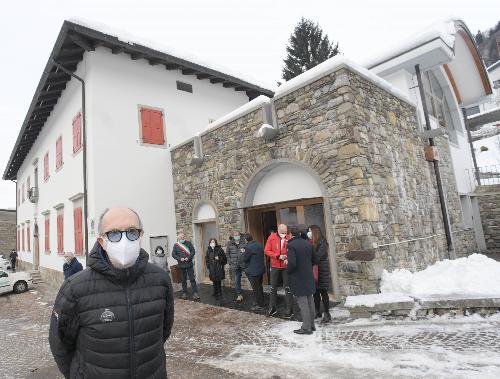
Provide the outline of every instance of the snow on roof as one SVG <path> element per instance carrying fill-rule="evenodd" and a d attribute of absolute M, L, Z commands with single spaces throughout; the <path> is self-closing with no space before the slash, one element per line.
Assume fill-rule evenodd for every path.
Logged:
<path fill-rule="evenodd" d="M 472 119 L 479 117 L 481 117 L 485 115 L 487 115 L 491 113 L 498 112 L 500 109 L 500 107 L 495 107 L 497 108 L 493 108 L 486 111 L 477 113 L 468 117 L 469 120 Z"/>
<path fill-rule="evenodd" d="M 471 134 L 473 141 L 479 140 L 485 138 L 487 138 L 500 134 L 500 121 L 497 123 L 485 124 L 477 130 L 471 130 Z"/>
<path fill-rule="evenodd" d="M 418 47 L 439 37 L 450 49 L 454 49 L 455 35 L 456 31 L 455 24 L 458 21 L 463 22 L 460 18 L 450 17 L 443 21 L 437 22 L 422 30 L 412 35 L 398 43 L 386 49 L 382 49 L 383 52 L 377 56 L 368 58 L 362 65 L 370 69 L 382 63 L 395 57 Z"/>
<path fill-rule="evenodd" d="M 122 42 L 132 45 L 140 45 L 157 51 L 166 54 L 185 60 L 234 77 L 263 88 L 273 92 L 277 86 L 274 84 L 263 82 L 246 74 L 241 73 L 222 65 L 200 59 L 199 55 L 184 51 L 176 47 L 166 45 L 144 38 L 137 37 L 122 29 L 111 27 L 106 24 L 81 18 L 71 18 L 68 21 L 100 32 L 117 38 Z"/>
<path fill-rule="evenodd" d="M 355 72 L 371 82 L 399 98 L 410 104 L 415 105 L 413 101 L 403 92 L 395 87 L 387 81 L 370 71 L 354 62 L 346 57 L 337 55 L 331 58 L 311 69 L 282 84 L 275 92 L 274 100 L 282 97 L 321 78 L 322 77 L 345 67 Z"/>

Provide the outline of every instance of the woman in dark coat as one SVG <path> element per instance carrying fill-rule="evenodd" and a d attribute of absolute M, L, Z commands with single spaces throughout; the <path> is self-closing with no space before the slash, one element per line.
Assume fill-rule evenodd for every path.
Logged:
<path fill-rule="evenodd" d="M 221 295 L 221 283 L 225 278 L 225 272 L 224 267 L 227 263 L 227 257 L 222 247 L 220 246 L 215 238 L 211 238 L 209 242 L 206 253 L 205 257 L 206 261 L 206 267 L 209 272 L 209 278 L 213 283 L 214 291 L 214 295 L 218 300 Z"/>
<path fill-rule="evenodd" d="M 312 235 L 314 261 L 318 266 L 318 281 L 316 287 L 316 291 L 314 294 L 314 298 L 316 314 L 316 319 L 322 316 L 320 308 L 320 303 L 323 303 L 324 310 L 322 323 L 326 323 L 331 320 L 331 316 L 329 312 L 329 300 L 328 291 L 330 287 L 330 274 L 328 252 L 328 244 L 322 233 L 320 228 L 316 225 L 311 225 L 309 229 Z"/>

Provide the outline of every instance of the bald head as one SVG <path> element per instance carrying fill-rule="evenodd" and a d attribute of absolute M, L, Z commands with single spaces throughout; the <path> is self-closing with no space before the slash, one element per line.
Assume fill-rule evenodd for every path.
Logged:
<path fill-rule="evenodd" d="M 98 230 L 99 234 L 101 235 L 112 230 L 126 230 L 131 228 L 135 228 L 142 229 L 142 223 L 137 213 L 129 208 L 124 208 L 119 207 L 107 209 L 103 212 L 100 218 Z"/>
<path fill-rule="evenodd" d="M 284 224 L 280 224 L 278 227 L 278 234 L 287 234 L 287 226 Z"/>

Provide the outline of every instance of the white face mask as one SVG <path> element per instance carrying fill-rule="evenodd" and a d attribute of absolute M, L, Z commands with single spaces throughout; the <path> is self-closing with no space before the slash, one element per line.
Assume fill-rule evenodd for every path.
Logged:
<path fill-rule="evenodd" d="M 216 244 L 214 243 L 210 243 L 210 246 L 213 248 L 215 248 Z"/>
<path fill-rule="evenodd" d="M 104 249 L 107 253 L 112 263 L 119 268 L 126 268 L 132 266 L 135 262 L 140 252 L 140 238 L 134 241 L 130 241 L 126 236 L 122 236 L 121 240 L 118 242 L 112 242 L 104 238 Z"/>
<path fill-rule="evenodd" d="M 285 233 L 281 233 L 278 235 L 282 238 L 285 238 L 286 234 Z"/>
<path fill-rule="evenodd" d="M 312 239 L 312 232 L 310 231 L 307 232 L 307 237 L 310 239 Z"/>

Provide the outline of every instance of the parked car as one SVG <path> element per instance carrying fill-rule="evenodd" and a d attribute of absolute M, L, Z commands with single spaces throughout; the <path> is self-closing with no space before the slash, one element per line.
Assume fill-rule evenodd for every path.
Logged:
<path fill-rule="evenodd" d="M 7 270 L 11 270 L 11 262 L 9 260 L 2 257 L 0 257 L 0 270 L 6 271 Z"/>
<path fill-rule="evenodd" d="M 30 274 L 27 272 L 22 271 L 13 273 L 0 270 L 0 294 L 10 292 L 21 293 L 26 291 L 33 286 L 33 281 Z"/>

